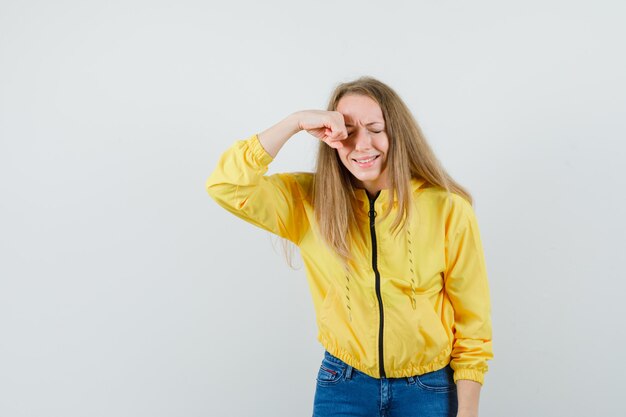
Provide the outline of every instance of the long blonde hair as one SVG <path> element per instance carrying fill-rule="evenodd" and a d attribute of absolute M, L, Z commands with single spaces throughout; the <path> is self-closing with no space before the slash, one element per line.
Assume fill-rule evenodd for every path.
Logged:
<path fill-rule="evenodd" d="M 348 94 L 366 95 L 376 101 L 382 110 L 389 144 L 387 167 L 387 177 L 390 188 L 389 203 L 382 217 L 386 217 L 391 212 L 394 194 L 397 196 L 398 212 L 391 226 L 392 233 L 397 233 L 404 228 L 406 219 L 411 211 L 412 202 L 410 184 L 411 178 L 422 178 L 432 186 L 440 186 L 449 193 L 454 192 L 462 196 L 472 205 L 472 195 L 464 188 L 450 177 L 436 157 L 426 140 L 417 122 L 406 105 L 393 89 L 375 78 L 365 76 L 352 81 L 338 84 L 332 93 L 326 110 L 334 111 L 342 97 Z M 358 227 L 355 214 L 358 209 L 355 188 L 351 179 L 351 174 L 340 160 L 337 150 L 320 141 L 317 156 L 312 195 L 315 216 L 320 234 L 330 248 L 346 262 L 352 261 L 351 242 L 364 238 L 362 230 Z"/>

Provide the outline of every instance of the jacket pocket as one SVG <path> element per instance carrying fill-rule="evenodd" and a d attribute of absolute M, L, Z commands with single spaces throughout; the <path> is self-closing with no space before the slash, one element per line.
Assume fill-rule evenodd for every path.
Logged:
<path fill-rule="evenodd" d="M 329 287 L 325 297 L 321 305 L 319 315 L 319 323 L 326 323 L 328 317 L 330 313 L 328 312 L 333 308 L 334 304 L 335 290 L 333 285 L 329 286 Z"/>
<path fill-rule="evenodd" d="M 416 297 L 417 307 L 414 314 L 417 314 L 417 323 L 418 337 L 420 341 L 427 348 L 429 357 L 426 363 L 433 359 L 446 349 L 450 347 L 450 341 L 448 335 L 441 318 L 429 300 L 427 296 Z"/>

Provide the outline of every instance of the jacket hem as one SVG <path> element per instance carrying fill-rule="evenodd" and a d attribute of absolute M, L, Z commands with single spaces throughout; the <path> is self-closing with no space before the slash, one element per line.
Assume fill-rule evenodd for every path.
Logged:
<path fill-rule="evenodd" d="M 390 370 L 386 371 L 386 378 L 399 378 L 425 374 L 426 373 L 436 371 L 443 368 L 449 364 L 451 360 L 451 348 L 445 348 L 430 364 L 419 366 L 412 366 L 404 368 Z M 356 369 L 374 378 L 380 379 L 380 374 L 378 369 L 373 370 L 365 366 L 351 355 L 345 350 L 320 333 L 318 333 L 318 340 L 329 353 Z M 469 378 L 460 378 L 463 379 L 471 379 Z"/>

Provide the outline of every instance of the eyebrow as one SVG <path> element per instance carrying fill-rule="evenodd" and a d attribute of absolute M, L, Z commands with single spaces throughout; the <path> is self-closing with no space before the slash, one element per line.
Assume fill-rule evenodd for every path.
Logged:
<path fill-rule="evenodd" d="M 374 124 L 385 124 L 381 121 L 373 121 L 375 122 L 371 122 L 367 124 L 366 125 L 366 126 L 370 126 Z M 350 123 L 345 123 L 345 126 L 348 127 L 353 127 L 356 126 Z"/>

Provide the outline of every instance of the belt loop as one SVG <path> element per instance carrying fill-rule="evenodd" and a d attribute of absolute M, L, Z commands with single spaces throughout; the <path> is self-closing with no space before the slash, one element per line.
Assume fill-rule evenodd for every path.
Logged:
<path fill-rule="evenodd" d="M 347 365 L 346 372 L 346 379 L 350 379 L 352 375 L 353 366 Z"/>

